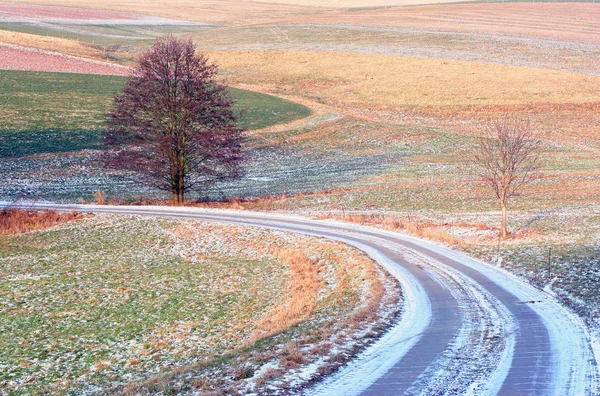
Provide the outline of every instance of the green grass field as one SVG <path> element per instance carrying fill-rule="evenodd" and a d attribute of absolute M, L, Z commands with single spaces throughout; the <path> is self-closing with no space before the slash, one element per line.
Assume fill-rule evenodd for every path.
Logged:
<path fill-rule="evenodd" d="M 109 109 L 113 95 L 121 89 L 125 80 L 121 77 L 76 74 L 11 71 L 0 71 L 0 157 L 10 157 L 41 153 L 73 151 L 100 147 L 100 132 L 104 128 L 105 114 Z M 304 106 L 268 95 L 236 89 L 230 89 L 238 111 L 243 110 L 240 120 L 241 126 L 247 129 L 257 129 L 276 124 L 289 122 L 309 115 L 311 111 Z"/>
<path fill-rule="evenodd" d="M 175 238 L 171 231 L 177 224 L 173 222 L 124 218 L 116 226 L 108 219 L 75 223 L 58 230 L 0 239 L 0 353 L 0 382 L 28 378 L 32 375 L 38 377 L 32 389 L 40 390 L 57 381 L 73 381 L 75 386 L 94 383 L 100 385 L 119 378 L 125 372 L 142 372 L 163 366 L 165 361 L 184 362 L 192 357 L 215 357 L 229 349 L 224 340 L 238 344 L 253 331 L 251 323 L 267 311 L 282 294 L 288 268 L 273 260 L 217 251 L 218 247 L 207 242 L 216 251 L 209 257 L 191 260 L 178 252 L 183 250 L 193 252 L 194 247 Z M 238 325 L 246 329 L 233 335 L 223 336 Z M 265 288 L 264 279 L 268 277 L 274 281 Z M 109 367 L 100 370 L 101 362 L 109 362 Z M 239 273 L 243 273 L 243 288 L 239 283 Z M 176 336 L 183 331 L 185 338 Z"/>
<path fill-rule="evenodd" d="M 94 394 L 100 390 L 114 394 L 116 387 L 138 380 L 149 380 L 152 387 L 152 377 L 175 370 L 186 378 L 173 381 L 201 390 L 221 375 L 230 387 L 237 366 L 227 359 L 240 359 L 247 372 L 240 380 L 261 375 L 261 366 L 267 363 L 278 366 L 279 350 L 289 342 L 313 345 L 343 338 L 344 348 L 352 348 L 346 336 L 360 343 L 368 341 L 363 332 L 348 331 L 347 322 L 353 320 L 357 331 L 369 322 L 368 315 L 354 318 L 354 313 L 380 306 L 376 291 L 383 287 L 383 277 L 362 254 L 349 247 L 312 237 L 256 228 L 132 216 L 100 216 L 60 225 L 50 230 L 0 237 L 0 394 Z M 299 361 L 310 363 L 329 353 L 330 345 L 309 353 L 308 347 L 300 351 Z M 305 252 L 309 265 L 299 265 L 294 252 Z M 217 377 L 210 367 L 224 363 L 229 366 Z M 393 309 L 376 320 L 379 325 L 394 313 Z M 190 376 L 205 379 L 192 385 Z M 385 281 L 386 287 L 397 287 L 394 281 Z M 284 372 L 285 358 L 282 354 L 282 360 L 280 374 Z M 391 292 L 392 305 L 400 307 Z M 344 337 L 337 337 L 337 331 L 343 331 Z"/>

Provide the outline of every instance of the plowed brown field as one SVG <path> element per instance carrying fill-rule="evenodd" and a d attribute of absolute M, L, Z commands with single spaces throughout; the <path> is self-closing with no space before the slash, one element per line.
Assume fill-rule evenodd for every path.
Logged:
<path fill-rule="evenodd" d="M 325 15 L 317 15 L 301 18 L 303 23 L 344 24 L 380 26 L 390 26 L 441 31 L 510 35 L 552 40 L 571 41 L 596 44 L 600 44 L 600 5 L 588 3 L 493 3 L 491 4 L 454 4 L 450 5 L 368 10 L 353 12 L 338 12 Z M 287 22 L 299 22 L 298 18 Z"/>
<path fill-rule="evenodd" d="M 90 3 L 79 0 L 17 0 L 16 3 L 40 4 L 56 6 L 79 7 L 124 11 L 191 21 L 205 22 L 219 24 L 246 24 L 271 21 L 283 18 L 303 16 L 309 14 L 318 14 L 338 9 L 402 6 L 428 4 L 431 0 L 342 0 L 326 2 L 318 0 L 231 0 L 226 1 L 216 0 L 180 0 L 176 2 L 164 1 L 152 1 L 142 2 L 134 0 L 101 0 Z M 448 3 L 456 0 L 437 0 L 436 3 Z"/>

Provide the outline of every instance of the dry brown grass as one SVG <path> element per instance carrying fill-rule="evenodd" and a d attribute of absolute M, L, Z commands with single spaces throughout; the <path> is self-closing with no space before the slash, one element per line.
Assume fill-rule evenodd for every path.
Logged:
<path fill-rule="evenodd" d="M 75 40 L 46 36 L 8 31 L 9 30 L 0 30 L 0 42 L 15 45 L 39 49 L 49 51 L 59 52 L 65 54 L 86 58 L 106 61 L 106 56 L 105 52 Z"/>
<path fill-rule="evenodd" d="M 0 211 L 0 235 L 13 235 L 21 233 L 46 229 L 54 226 L 63 223 L 84 218 L 88 216 L 74 211 L 62 213 L 50 210 L 46 211 L 31 210 L 27 210 L 10 208 Z"/>
<path fill-rule="evenodd" d="M 93 198 L 94 196 L 94 203 L 98 205 L 105 205 L 107 202 L 107 195 L 106 193 L 99 190 L 98 190 L 94 193 Z"/>
<path fill-rule="evenodd" d="M 109 369 L 111 366 L 110 362 L 98 362 L 93 365 L 94 369 L 98 371 Z"/>
<path fill-rule="evenodd" d="M 367 214 L 350 214 L 346 215 L 326 215 L 321 217 L 325 218 L 329 218 L 366 225 L 378 226 L 385 229 L 395 231 L 403 231 L 423 238 L 445 243 L 452 245 L 460 245 L 465 242 L 461 239 L 450 235 L 445 229 L 446 225 L 436 224 L 428 221 L 420 222 L 409 219 L 402 219 L 383 215 Z M 461 223 L 456 226 L 463 226 L 476 229 L 489 229 L 489 226 L 482 224 L 471 224 Z"/>
<path fill-rule="evenodd" d="M 287 344 L 286 344 L 281 353 L 280 360 L 280 366 L 285 369 L 291 369 L 296 368 L 301 364 L 305 363 L 305 358 L 302 351 L 295 340 Z"/>
<path fill-rule="evenodd" d="M 286 288 L 288 292 L 284 299 L 255 324 L 255 330 L 250 339 L 250 343 L 267 336 L 275 334 L 308 318 L 317 306 L 319 292 L 324 284 L 324 280 L 320 273 L 324 268 L 320 263 L 309 258 L 303 251 L 295 249 L 279 249 L 274 252 L 274 256 L 289 264 L 291 270 L 291 274 Z"/>
<path fill-rule="evenodd" d="M 380 307 L 385 296 L 385 288 L 380 276 L 372 265 L 368 267 L 363 268 L 364 276 L 370 287 L 370 293 L 367 302 L 363 305 L 361 309 L 356 310 L 348 319 L 348 326 L 352 328 L 358 328 L 366 323 L 372 322 L 376 320 L 379 314 Z M 341 281 L 340 289 L 343 287 L 343 282 L 347 281 L 339 274 Z"/>
<path fill-rule="evenodd" d="M 600 77 L 567 72 L 461 61 L 428 59 L 380 55 L 337 52 L 327 53 L 296 51 L 214 51 L 207 54 L 231 75 L 232 83 L 245 83 L 271 87 L 274 92 L 293 93 L 337 106 L 362 106 L 372 108 L 423 107 L 481 105 L 509 105 L 539 103 L 579 103 L 596 102 L 600 94 Z"/>
<path fill-rule="evenodd" d="M 260 386 L 264 386 L 271 380 L 281 375 L 281 371 L 272 367 L 266 369 L 256 381 L 256 385 Z"/>

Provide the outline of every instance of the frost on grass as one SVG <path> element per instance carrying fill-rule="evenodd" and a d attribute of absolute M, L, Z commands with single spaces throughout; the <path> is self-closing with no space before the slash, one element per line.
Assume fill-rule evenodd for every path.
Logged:
<path fill-rule="evenodd" d="M 427 239 L 448 244 L 488 263 L 495 266 L 500 262 L 502 267 L 514 273 L 553 296 L 576 313 L 589 327 L 596 338 L 600 338 L 600 246 L 600 209 L 597 204 L 565 206 L 557 209 L 511 211 L 509 221 L 512 236 L 506 241 L 499 239 L 498 227 L 501 213 L 489 212 L 465 212 L 457 213 L 426 211 L 417 212 L 365 211 L 332 211 L 316 213 L 312 216 L 319 218 L 332 218 L 390 230 L 404 232 Z"/>
<path fill-rule="evenodd" d="M 498 253 L 497 248 L 488 246 L 471 247 L 467 249 L 470 253 L 490 262 L 496 261 L 498 254 L 502 259 L 502 266 L 525 278 L 538 287 L 557 297 L 560 301 L 578 314 L 596 333 L 600 335 L 600 290 L 598 286 L 600 282 L 600 244 L 584 244 L 570 243 L 568 244 L 527 244 L 502 247 Z"/>
<path fill-rule="evenodd" d="M 327 354 L 339 339 L 350 349 L 356 347 L 350 328 L 354 328 L 357 340 L 371 326 L 383 326 L 376 314 L 386 305 L 395 306 L 399 290 L 368 259 L 354 249 L 318 238 L 253 228 L 188 221 L 150 219 L 131 216 L 100 216 L 75 223 L 65 224 L 47 231 L 0 238 L 0 392 L 58 392 L 75 389 L 78 393 L 93 393 L 99 390 L 115 390 L 219 389 L 224 388 L 267 389 L 276 377 L 289 376 L 285 386 L 292 387 L 315 379 L 327 364 Z M 314 373 L 293 376 L 304 366 L 310 366 Z M 384 287 L 396 298 L 384 298 Z M 307 281 L 298 288 L 304 276 Z"/>

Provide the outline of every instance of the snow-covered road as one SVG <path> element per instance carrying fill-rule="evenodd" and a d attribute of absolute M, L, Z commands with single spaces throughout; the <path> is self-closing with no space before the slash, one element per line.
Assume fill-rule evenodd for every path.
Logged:
<path fill-rule="evenodd" d="M 213 210 L 191 208 L 75 205 L 46 205 L 59 210 L 71 209 L 99 213 L 115 213 L 178 217 L 267 227 L 322 236 L 353 245 L 369 254 L 401 282 L 405 296 L 402 318 L 394 327 L 350 364 L 306 393 L 321 395 L 342 395 L 357 394 L 380 395 L 423 394 L 600 395 L 598 365 L 587 329 L 581 320 L 543 291 L 538 290 L 505 271 L 482 263 L 454 250 L 426 241 L 401 234 L 329 220 L 312 220 L 300 217 L 237 211 Z"/>

